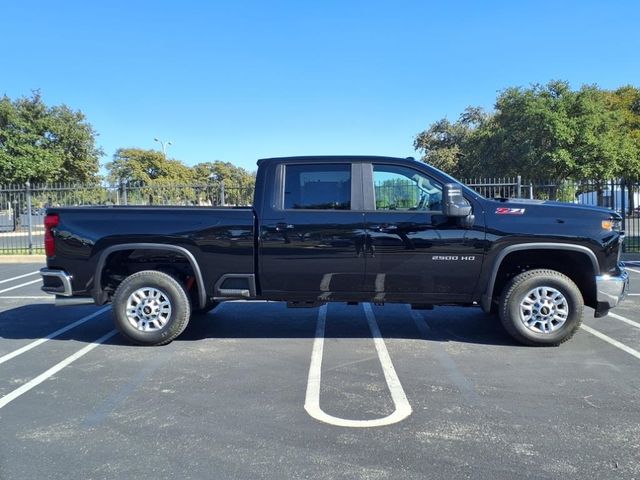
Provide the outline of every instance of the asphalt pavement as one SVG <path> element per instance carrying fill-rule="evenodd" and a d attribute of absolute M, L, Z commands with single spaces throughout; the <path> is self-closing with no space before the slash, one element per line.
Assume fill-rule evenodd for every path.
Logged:
<path fill-rule="evenodd" d="M 314 309 L 290 309 L 278 302 L 228 302 L 207 315 L 195 316 L 186 332 L 169 346 L 147 348 L 130 345 L 113 331 L 109 308 L 83 307 L 57 308 L 39 289 L 38 264 L 0 264 L 0 479 L 36 478 L 59 479 L 287 479 L 640 478 L 640 263 L 631 266 L 631 295 L 610 316 L 594 320 L 592 310 L 586 311 L 584 326 L 571 341 L 556 348 L 534 348 L 515 345 L 495 319 L 476 308 L 441 307 L 430 311 L 411 311 L 407 305 L 386 306 L 333 304 Z"/>

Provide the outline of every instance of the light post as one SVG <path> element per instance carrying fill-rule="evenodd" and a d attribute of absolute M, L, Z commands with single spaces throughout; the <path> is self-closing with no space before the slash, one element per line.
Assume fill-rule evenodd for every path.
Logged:
<path fill-rule="evenodd" d="M 172 143 L 171 141 L 165 142 L 157 138 L 154 138 L 154 142 L 155 141 L 161 144 L 163 154 L 166 158 L 166 148 L 171 145 L 172 145 Z"/>

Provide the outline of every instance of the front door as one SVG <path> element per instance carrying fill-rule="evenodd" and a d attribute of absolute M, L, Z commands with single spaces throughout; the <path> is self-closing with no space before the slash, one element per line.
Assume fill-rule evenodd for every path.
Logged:
<path fill-rule="evenodd" d="M 281 184 L 274 187 L 279 196 L 265 214 L 260 229 L 261 286 L 264 295 L 270 298 L 318 300 L 353 299 L 355 292 L 362 292 L 364 272 L 363 250 L 365 237 L 360 168 L 361 164 L 341 163 L 286 163 L 278 166 L 280 172 L 276 176 Z"/>
<path fill-rule="evenodd" d="M 377 301 L 397 301 L 435 303 L 467 301 L 471 298 L 482 264 L 483 250 L 482 233 L 460 225 L 459 220 L 442 215 L 442 183 L 422 172 L 410 167 L 388 164 L 373 164 L 363 177 L 374 185 L 368 190 L 373 198 L 367 208 L 365 221 L 367 234 L 365 244 L 366 259 L 364 289 L 374 293 Z"/>

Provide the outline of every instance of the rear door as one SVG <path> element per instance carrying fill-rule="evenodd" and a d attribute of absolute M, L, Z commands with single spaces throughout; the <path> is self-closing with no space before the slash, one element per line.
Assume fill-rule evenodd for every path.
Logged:
<path fill-rule="evenodd" d="M 458 220 L 442 215 L 442 183 L 426 173 L 408 166 L 381 163 L 362 167 L 365 183 L 366 232 L 365 243 L 366 260 L 364 289 L 373 293 L 378 301 L 434 302 L 465 301 L 471 298 L 482 263 L 484 232 L 461 226 Z"/>
<path fill-rule="evenodd" d="M 264 211 L 260 229 L 260 280 L 263 293 L 270 298 L 296 299 L 348 299 L 358 296 L 353 294 L 363 290 L 364 262 L 362 251 L 365 236 L 361 173 L 361 163 L 341 162 L 337 159 L 330 162 L 306 163 L 286 163 L 278 165 L 275 174 L 274 197 Z"/>

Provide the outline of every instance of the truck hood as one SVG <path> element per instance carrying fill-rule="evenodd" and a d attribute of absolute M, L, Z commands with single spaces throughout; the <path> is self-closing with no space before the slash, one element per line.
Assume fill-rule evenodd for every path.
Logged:
<path fill-rule="evenodd" d="M 520 209 L 533 210 L 537 213 L 542 214 L 546 211 L 550 214 L 558 215 L 563 214 L 587 214 L 591 213 L 603 216 L 608 216 L 620 220 L 622 218 L 616 211 L 602 207 L 564 202 L 529 199 L 523 199 L 511 198 L 509 199 L 489 200 L 490 206 L 489 211 L 492 213 L 498 213 L 498 208 L 504 208 L 516 210 Z"/>

